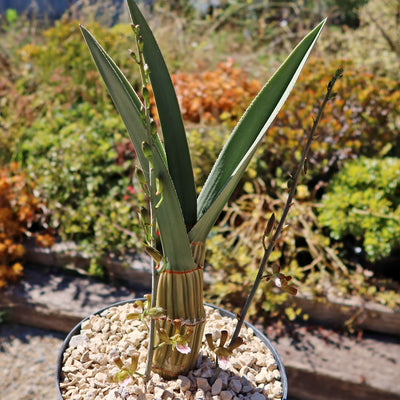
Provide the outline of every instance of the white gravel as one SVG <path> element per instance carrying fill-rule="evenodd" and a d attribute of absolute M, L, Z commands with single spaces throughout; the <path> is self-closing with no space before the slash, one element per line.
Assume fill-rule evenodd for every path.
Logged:
<path fill-rule="evenodd" d="M 229 370 L 221 372 L 214 384 L 210 382 L 214 368 L 213 357 L 206 345 L 202 346 L 196 369 L 174 381 L 166 381 L 154 373 L 146 388 L 141 377 L 134 380 L 129 378 L 122 383 L 112 381 L 119 369 L 113 362 L 110 353 L 114 354 L 117 350 L 127 366 L 130 361 L 129 353 L 133 348 L 140 353 L 138 372 L 144 373 L 147 346 L 146 329 L 140 321 L 126 321 L 126 315 L 134 310 L 132 303 L 120 306 L 110 308 L 100 315 L 94 315 L 83 324 L 80 334 L 72 337 L 64 356 L 63 379 L 60 385 L 65 399 L 72 400 L 114 400 L 121 399 L 132 400 L 136 399 L 143 400 L 189 399 L 236 400 L 242 399 L 255 400 L 280 399 L 282 395 L 282 387 L 276 362 L 270 352 L 253 333 L 250 329 L 243 328 L 240 336 L 244 339 L 244 344 L 235 350 L 231 358 L 231 366 Z M 236 322 L 229 318 L 221 316 L 218 311 L 208 308 L 205 332 L 211 332 L 214 340 L 218 340 L 221 329 L 226 329 L 231 336 Z"/>

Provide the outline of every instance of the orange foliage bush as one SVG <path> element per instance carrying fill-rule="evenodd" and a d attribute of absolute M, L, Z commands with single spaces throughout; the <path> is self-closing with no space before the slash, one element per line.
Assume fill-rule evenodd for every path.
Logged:
<path fill-rule="evenodd" d="M 243 112 L 249 104 L 250 100 L 256 95 L 261 88 L 260 82 L 254 79 L 250 80 L 242 69 L 233 67 L 233 60 L 231 59 L 224 63 L 219 63 L 217 69 L 213 71 L 206 71 L 194 73 L 179 73 L 171 75 L 181 109 L 184 120 L 196 123 L 200 122 L 217 123 L 223 121 L 234 121 L 238 120 Z M 152 98 L 152 110 L 154 118 L 157 120 L 157 114 L 153 97 Z"/>
<path fill-rule="evenodd" d="M 32 186 L 27 180 L 26 175 L 19 171 L 16 163 L 11 163 L 10 166 L 5 166 L 0 169 L 0 288 L 5 286 L 9 281 L 15 281 L 22 276 L 23 267 L 21 261 L 25 253 L 25 249 L 22 243 L 24 236 L 30 236 L 36 232 L 36 244 L 47 247 L 54 243 L 52 236 L 45 232 L 43 228 L 45 220 L 44 207 L 41 201 L 34 194 Z"/>

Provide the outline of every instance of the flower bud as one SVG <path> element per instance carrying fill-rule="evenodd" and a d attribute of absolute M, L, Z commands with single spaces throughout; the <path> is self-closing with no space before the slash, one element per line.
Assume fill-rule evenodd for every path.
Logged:
<path fill-rule="evenodd" d="M 157 129 L 157 123 L 152 119 L 150 124 L 151 128 L 152 135 L 155 135 L 153 136 L 157 135 L 158 130 Z"/>
<path fill-rule="evenodd" d="M 153 156 L 151 147 L 147 142 L 143 141 L 142 144 L 142 150 L 145 157 L 150 163 L 151 164 L 152 164 Z"/>
<path fill-rule="evenodd" d="M 124 366 L 124 365 L 120 357 L 120 354 L 118 349 L 113 349 L 110 353 L 109 355 L 112 360 L 118 367 L 118 368 L 122 369 Z"/>
<path fill-rule="evenodd" d="M 150 95 L 149 91 L 147 87 L 143 87 L 142 90 L 142 94 L 146 107 L 149 108 L 150 106 Z"/>
<path fill-rule="evenodd" d="M 150 214 L 148 209 L 144 207 L 141 207 L 140 210 L 139 215 L 145 225 L 150 225 Z"/>
<path fill-rule="evenodd" d="M 164 316 L 164 312 L 163 308 L 159 307 L 152 307 L 154 308 L 150 308 L 149 312 L 148 310 L 148 315 L 152 318 L 154 319 L 159 318 L 163 316 Z"/>
<path fill-rule="evenodd" d="M 141 319 L 141 313 L 129 313 L 128 315 L 127 313 L 126 319 L 129 320 L 137 320 Z"/>
<path fill-rule="evenodd" d="M 148 245 L 145 245 L 145 250 L 148 255 L 155 261 L 157 265 L 161 262 L 163 257 L 160 252 L 156 249 Z"/>
<path fill-rule="evenodd" d="M 135 307 L 138 307 L 143 309 L 144 308 L 144 304 L 141 300 L 137 300 L 134 304 Z"/>
<path fill-rule="evenodd" d="M 275 223 L 275 215 L 273 212 L 267 224 L 267 226 L 265 232 L 265 233 L 268 237 L 272 231 L 273 228 Z"/>
<path fill-rule="evenodd" d="M 134 351 L 130 353 L 131 360 L 131 364 L 130 369 L 132 373 L 137 371 L 138 366 L 139 356 L 139 352 L 135 351 Z"/>
<path fill-rule="evenodd" d="M 162 195 L 164 189 L 163 180 L 160 178 L 156 178 L 156 195 Z"/>
<path fill-rule="evenodd" d="M 137 169 L 136 174 L 137 177 L 139 182 L 140 183 L 142 187 L 147 184 L 143 171 L 141 169 Z"/>
<path fill-rule="evenodd" d="M 136 37 L 139 34 L 140 26 L 138 25 L 131 24 L 131 27 Z"/>

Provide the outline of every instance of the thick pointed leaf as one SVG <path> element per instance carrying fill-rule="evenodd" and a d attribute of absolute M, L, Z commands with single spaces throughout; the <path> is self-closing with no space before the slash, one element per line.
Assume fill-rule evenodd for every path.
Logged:
<path fill-rule="evenodd" d="M 186 224 L 190 227 L 194 225 L 197 219 L 197 206 L 195 186 L 190 155 L 181 113 L 173 85 L 166 64 L 151 30 L 136 4 L 134 0 L 128 0 L 128 4 L 130 11 L 133 23 L 140 26 L 140 33 L 143 38 L 144 44 L 143 52 L 145 60 L 149 67 L 149 74 L 158 112 L 164 140 L 164 144 L 167 156 L 169 171 L 176 189 Z"/>
<path fill-rule="evenodd" d="M 132 141 L 147 180 L 149 179 L 148 162 L 142 151 L 142 141 L 148 141 L 147 131 L 141 120 L 140 113 L 141 102 L 129 82 L 110 57 L 95 39 L 85 28 L 81 27 L 82 32 L 91 54 L 118 111 L 122 118 Z M 157 143 L 152 145 L 154 168 L 154 173 L 163 183 L 164 198 L 156 212 L 156 216 L 160 232 L 164 254 L 172 268 L 178 270 L 189 270 L 193 268 L 193 261 L 189 242 L 178 198 L 166 165 Z"/>
<path fill-rule="evenodd" d="M 285 102 L 297 79 L 319 35 L 326 20 L 324 20 L 300 42 L 281 66 L 263 88 L 254 100 L 238 123 L 221 152 L 198 198 L 198 221 L 189 234 L 190 240 L 205 240 L 217 218 L 238 183 L 268 128 Z"/>

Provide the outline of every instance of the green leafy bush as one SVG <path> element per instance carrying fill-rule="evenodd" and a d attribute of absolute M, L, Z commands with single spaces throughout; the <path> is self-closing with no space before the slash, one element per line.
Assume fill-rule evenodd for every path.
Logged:
<path fill-rule="evenodd" d="M 218 155 L 224 143 L 228 136 L 228 131 L 223 129 L 198 125 L 197 127 L 189 131 L 188 136 L 189 134 L 188 142 L 193 165 L 193 171 L 197 188 L 202 188 L 211 169 L 214 161 Z"/>
<path fill-rule="evenodd" d="M 80 90 L 83 99 L 95 102 L 106 99 L 106 95 L 102 95 L 102 86 L 97 83 L 97 74 L 90 55 L 85 48 L 77 21 L 69 21 L 61 20 L 56 22 L 55 26 L 45 31 L 40 43 L 30 43 L 22 47 L 18 52 L 21 59 L 34 72 L 37 84 L 57 87 L 61 82 L 53 77 L 61 76 L 69 78 L 69 85 L 74 84 L 72 90 Z M 130 59 L 127 52 L 130 42 L 130 31 L 129 27 L 118 25 L 109 30 L 92 23 L 92 28 L 101 39 L 105 48 L 112 51 L 116 58 L 126 73 L 134 71 L 134 63 Z"/>
<path fill-rule="evenodd" d="M 9 26 L 13 26 L 16 22 L 18 18 L 17 10 L 10 8 L 6 10 L 5 15 L 5 19 L 7 23 Z"/>
<path fill-rule="evenodd" d="M 77 22 L 58 21 L 55 26 L 47 30 L 42 34 L 30 39 L 29 43 L 16 41 L 11 34 L 4 38 L 4 51 L 0 51 L 0 65 L 2 72 L 0 79 L 0 126 L 3 130 L 0 140 L 0 161 L 9 162 L 18 152 L 18 143 L 23 139 L 26 128 L 30 126 L 34 120 L 52 120 L 54 115 L 74 107 L 78 104 L 88 103 L 99 111 L 112 108 L 102 85 L 98 79 L 97 72 L 85 47 Z M 126 27 L 116 26 L 108 31 L 94 24 L 93 29 L 102 37 L 107 48 L 112 48 L 127 74 L 134 70 L 134 63 L 127 55 L 128 43 L 124 43 L 123 37 L 128 41 L 129 32 Z M 14 47 L 9 48 L 14 42 Z M 132 80 L 136 79 L 135 73 Z"/>
<path fill-rule="evenodd" d="M 125 129 L 119 117 L 109 110 L 104 109 L 101 114 L 85 103 L 74 108 L 55 115 L 53 119 L 37 119 L 28 130 L 20 151 L 26 167 L 36 183 L 37 189 L 48 201 L 48 205 L 52 212 L 51 224 L 59 233 L 63 240 L 72 240 L 85 245 L 87 249 L 96 252 L 116 252 L 120 254 L 128 250 L 140 247 L 140 237 L 138 223 L 134 215 L 142 200 L 141 193 L 133 183 L 134 167 L 134 155 L 125 137 Z"/>
<path fill-rule="evenodd" d="M 319 220 L 321 224 L 329 227 L 331 237 L 336 240 L 342 240 L 348 234 L 362 240 L 364 249 L 370 262 L 389 255 L 392 249 L 400 245 L 400 159 L 396 158 L 375 159 L 361 158 L 361 159 L 346 163 L 341 171 L 335 175 L 326 194 L 323 198 Z"/>

